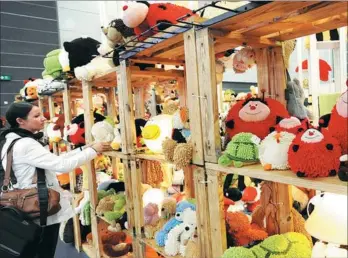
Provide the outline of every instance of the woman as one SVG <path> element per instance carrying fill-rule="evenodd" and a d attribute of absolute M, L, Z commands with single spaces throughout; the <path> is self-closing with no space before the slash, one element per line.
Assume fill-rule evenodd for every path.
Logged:
<path fill-rule="evenodd" d="M 44 135 L 38 132 L 43 129 L 46 120 L 38 107 L 26 102 L 12 103 L 6 113 L 6 119 L 11 128 L 2 132 L 0 136 L 0 142 L 4 143 L 1 153 L 2 165 L 5 169 L 7 161 L 5 157 L 8 147 L 13 140 L 19 138 L 24 138 L 17 141 L 13 147 L 13 169 L 17 182 L 14 187 L 20 189 L 36 187 L 31 183 L 36 172 L 36 168 L 41 168 L 45 170 L 47 186 L 59 192 L 61 196 L 60 204 L 62 209 L 57 213 L 47 218 L 47 226 L 42 229 L 41 240 L 37 252 L 36 257 L 41 258 L 53 258 L 55 253 L 59 230 L 59 223 L 67 220 L 74 215 L 72 207 L 70 202 L 71 196 L 69 192 L 63 190 L 59 185 L 55 172 L 67 173 L 93 159 L 101 152 L 110 150 L 110 143 L 95 143 L 58 156 L 51 153 L 39 140 Z"/>

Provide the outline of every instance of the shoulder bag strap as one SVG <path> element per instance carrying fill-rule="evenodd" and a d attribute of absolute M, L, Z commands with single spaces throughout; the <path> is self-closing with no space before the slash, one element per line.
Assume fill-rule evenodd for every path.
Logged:
<path fill-rule="evenodd" d="M 13 157 L 13 147 L 16 142 L 22 138 L 17 138 L 11 142 L 7 150 L 7 160 L 5 172 L 4 176 L 3 185 L 1 191 L 8 191 L 10 185 L 11 188 L 11 180 L 10 178 L 12 169 Z"/>
<path fill-rule="evenodd" d="M 38 168 L 36 168 L 37 176 L 37 185 L 39 198 L 40 210 L 40 225 L 42 226 L 46 226 L 47 222 L 48 210 L 48 198 L 49 200 L 48 189 L 46 183 L 46 178 L 44 169 Z"/>

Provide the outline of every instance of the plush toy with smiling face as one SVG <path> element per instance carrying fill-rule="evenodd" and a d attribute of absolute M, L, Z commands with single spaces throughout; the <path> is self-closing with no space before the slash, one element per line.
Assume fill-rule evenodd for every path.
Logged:
<path fill-rule="evenodd" d="M 320 177 L 335 176 L 338 172 L 340 163 L 339 160 L 341 153 L 341 149 L 336 139 L 325 129 L 319 130 L 312 128 L 302 133 L 297 135 L 290 146 L 288 152 L 288 160 L 290 168 L 294 172 L 300 177 Z"/>
<path fill-rule="evenodd" d="M 164 30 L 172 25 L 177 23 L 177 19 L 188 14 L 193 15 L 192 10 L 188 9 L 184 7 L 169 3 L 153 3 L 151 4 L 146 1 L 137 1 L 135 2 L 131 2 L 123 7 L 124 14 L 123 17 L 123 21 L 126 26 L 134 29 L 135 34 L 138 36 L 152 27 L 158 25 L 156 29 L 160 30 Z M 150 31 L 144 35 L 141 39 L 143 40 L 156 33 Z"/>
<path fill-rule="evenodd" d="M 227 136 L 231 139 L 235 135 L 242 132 L 246 132 L 254 134 L 260 138 L 260 139 L 264 139 L 281 119 L 289 116 L 287 111 L 285 107 L 281 103 L 276 100 L 268 98 L 251 98 L 250 95 L 247 100 L 236 103 L 229 111 L 226 120 L 226 130 Z"/>
<path fill-rule="evenodd" d="M 326 115 L 320 118 L 320 125 L 324 127 L 328 127 L 328 129 L 334 138 L 335 137 L 339 142 L 342 150 L 342 154 L 348 154 L 348 133 L 347 135 L 348 127 L 348 90 L 346 90 L 340 97 L 332 110 L 331 114 Z M 348 80 L 347 82 L 347 88 L 348 86 Z"/>
<path fill-rule="evenodd" d="M 38 89 L 37 91 L 38 85 L 38 80 L 32 79 L 34 78 L 29 78 L 29 79 L 24 81 L 25 86 L 23 87 L 22 96 L 24 100 L 29 102 L 34 101 L 38 99 Z"/>

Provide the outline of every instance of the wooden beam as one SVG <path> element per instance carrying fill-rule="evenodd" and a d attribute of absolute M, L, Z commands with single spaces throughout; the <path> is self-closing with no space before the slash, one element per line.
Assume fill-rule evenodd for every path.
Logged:
<path fill-rule="evenodd" d="M 217 97 L 217 88 L 216 75 L 215 58 L 213 38 L 208 28 L 206 28 L 196 32 L 197 61 L 198 65 L 199 91 L 199 96 L 195 96 L 200 99 L 202 123 L 202 127 L 204 144 L 204 160 L 209 162 L 216 163 L 221 153 L 221 140 L 219 132 L 219 121 Z"/>
<path fill-rule="evenodd" d="M 162 50 L 158 51 L 154 53 L 153 52 L 153 56 L 161 58 L 167 58 L 179 56 L 183 54 L 184 52 L 184 44 L 183 42 L 179 42 L 179 43 L 169 46 L 169 47 Z"/>
<path fill-rule="evenodd" d="M 145 114 L 145 106 L 144 95 L 145 91 L 143 87 L 137 87 L 139 88 L 134 88 L 134 93 L 135 111 L 135 118 L 144 118 Z"/>
<path fill-rule="evenodd" d="M 183 60 L 175 60 L 166 58 L 150 57 L 138 57 L 130 59 L 130 63 L 133 64 L 137 63 L 154 64 L 175 65 L 179 65 L 180 66 L 184 65 L 185 61 Z"/>
<path fill-rule="evenodd" d="M 54 101 L 52 96 L 49 96 L 48 99 L 49 112 L 50 116 L 50 120 L 52 121 L 55 116 L 55 112 Z M 52 143 L 53 151 L 54 154 L 59 155 L 58 146 L 58 144 L 56 143 Z"/>
<path fill-rule="evenodd" d="M 193 158 L 192 160 L 193 164 L 204 165 L 203 151 L 202 128 L 202 123 L 201 116 L 196 114 L 201 114 L 201 107 L 200 100 L 198 96 L 200 96 L 199 88 L 198 69 L 198 64 L 196 44 L 196 38 L 194 30 L 190 30 L 184 33 L 185 53 L 186 64 L 185 69 L 186 85 L 188 85 L 186 90 L 187 98 L 187 106 L 189 110 L 190 130 L 194 132 L 191 136 L 191 140 L 194 147 L 193 150 Z"/>
<path fill-rule="evenodd" d="M 132 176 L 131 178 L 132 173 L 130 161 L 127 156 L 126 158 L 122 159 L 122 160 L 124 171 L 125 193 L 127 202 L 126 203 L 126 207 L 128 218 L 129 229 L 134 238 L 136 234 L 135 229 L 134 207 L 133 197 L 132 184 Z"/>
<path fill-rule="evenodd" d="M 132 189 L 134 208 L 135 222 L 136 234 L 137 238 L 139 238 L 143 237 L 143 234 L 142 229 L 144 226 L 144 215 L 143 211 L 142 190 L 142 186 L 141 188 L 142 183 L 141 178 L 143 173 L 147 173 L 146 172 L 141 170 L 142 166 L 140 161 L 131 160 L 131 171 Z"/>
<path fill-rule="evenodd" d="M 101 258 L 101 238 L 99 238 L 98 226 L 96 214 L 96 208 L 98 203 L 97 190 L 96 175 L 95 170 L 94 161 L 87 162 L 87 166 L 88 174 L 87 172 L 88 179 L 88 183 L 90 198 L 91 227 L 92 231 L 93 243 L 95 251 L 95 258 Z M 92 82 L 82 81 L 82 87 L 84 106 L 85 137 L 86 144 L 93 143 L 93 138 L 91 133 L 91 129 L 94 123 L 92 96 L 92 91 L 91 93 L 92 86 Z"/>
<path fill-rule="evenodd" d="M 216 39 L 216 43 L 230 43 L 234 45 L 237 44 L 242 45 L 246 45 L 254 47 L 280 46 L 280 42 L 275 41 L 275 40 L 264 38 L 244 35 L 240 33 L 230 32 L 223 36 L 218 35 L 214 36 Z"/>
<path fill-rule="evenodd" d="M 140 70 L 138 71 L 133 71 L 132 74 L 132 78 L 152 78 L 156 79 L 160 78 L 165 79 L 176 79 L 183 78 L 184 76 L 184 72 L 180 70 L 162 71 L 158 71 L 148 70 L 150 71 L 145 70 L 141 71 Z"/>

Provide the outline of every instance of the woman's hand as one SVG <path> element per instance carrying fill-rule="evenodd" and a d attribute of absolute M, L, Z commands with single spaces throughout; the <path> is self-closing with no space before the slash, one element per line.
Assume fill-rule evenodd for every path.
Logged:
<path fill-rule="evenodd" d="M 94 143 L 89 146 L 94 149 L 97 153 L 103 153 L 101 152 L 111 151 L 112 149 L 110 145 L 110 143 L 104 142 L 97 142 L 99 143 Z"/>

